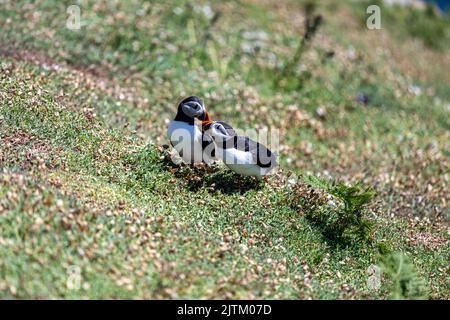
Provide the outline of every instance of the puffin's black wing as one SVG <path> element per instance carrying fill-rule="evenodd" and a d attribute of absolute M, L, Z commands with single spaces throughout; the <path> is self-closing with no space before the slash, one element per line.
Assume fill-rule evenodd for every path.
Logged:
<path fill-rule="evenodd" d="M 248 137 L 242 136 L 234 136 L 234 148 L 240 151 L 250 152 L 257 165 L 263 168 L 268 168 L 276 165 L 276 156 L 268 148 L 263 145 L 259 143 L 254 141 Z"/>

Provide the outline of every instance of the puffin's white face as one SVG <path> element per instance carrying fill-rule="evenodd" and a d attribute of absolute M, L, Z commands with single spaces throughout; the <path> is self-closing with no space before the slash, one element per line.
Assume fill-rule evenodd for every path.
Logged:
<path fill-rule="evenodd" d="M 182 111 L 188 116 L 193 118 L 197 118 L 201 117 L 205 114 L 205 110 L 204 106 L 200 103 L 196 101 L 188 101 L 181 104 Z"/>
<path fill-rule="evenodd" d="M 227 140 L 230 136 L 225 128 L 222 124 L 218 123 L 213 123 L 210 127 L 208 131 L 208 132 L 211 136 L 216 142 L 221 141 Z"/>

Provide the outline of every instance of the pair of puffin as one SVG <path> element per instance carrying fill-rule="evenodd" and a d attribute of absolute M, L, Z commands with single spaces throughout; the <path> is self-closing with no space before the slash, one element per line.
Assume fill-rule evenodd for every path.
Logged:
<path fill-rule="evenodd" d="M 202 100 L 194 95 L 184 99 L 179 103 L 177 113 L 173 121 L 170 122 L 168 129 L 168 137 L 172 146 L 178 153 L 184 162 L 191 164 L 203 162 L 208 164 L 215 160 L 219 159 L 223 161 L 227 167 L 239 174 L 247 176 L 253 176 L 259 179 L 268 174 L 277 164 L 276 155 L 263 145 L 250 139 L 249 137 L 237 135 L 234 129 L 228 124 L 222 121 L 213 121 L 211 120 Z M 201 129 L 195 124 L 195 119 L 201 120 Z"/>

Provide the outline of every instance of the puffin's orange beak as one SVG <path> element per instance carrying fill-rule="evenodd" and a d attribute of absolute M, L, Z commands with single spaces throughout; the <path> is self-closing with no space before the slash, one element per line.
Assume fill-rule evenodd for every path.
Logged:
<path fill-rule="evenodd" d="M 210 117 L 207 111 L 205 111 L 206 115 L 205 118 L 206 119 L 201 122 L 202 124 L 202 130 L 203 130 L 205 126 L 209 123 L 213 122 Z"/>

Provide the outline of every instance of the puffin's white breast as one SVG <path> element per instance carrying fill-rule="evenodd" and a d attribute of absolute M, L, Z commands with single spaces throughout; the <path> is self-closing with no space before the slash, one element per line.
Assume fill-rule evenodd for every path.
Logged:
<path fill-rule="evenodd" d="M 217 148 L 216 153 L 229 168 L 239 174 L 249 176 L 255 176 L 259 178 L 266 174 L 266 170 L 257 165 L 250 152 L 241 151 L 234 148 L 230 148 L 226 149 Z"/>
<path fill-rule="evenodd" d="M 183 160 L 188 163 L 193 163 L 202 162 L 202 134 L 200 130 L 197 125 L 191 125 L 185 122 L 179 121 L 171 121 L 168 128 L 167 135 L 168 133 L 168 138 L 171 142 L 173 146 Z"/>

